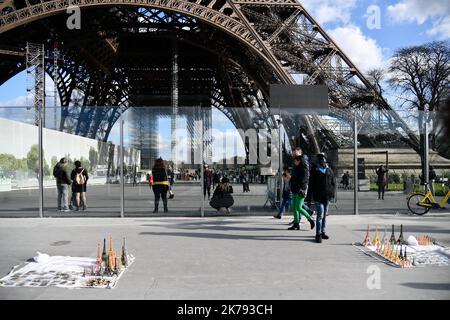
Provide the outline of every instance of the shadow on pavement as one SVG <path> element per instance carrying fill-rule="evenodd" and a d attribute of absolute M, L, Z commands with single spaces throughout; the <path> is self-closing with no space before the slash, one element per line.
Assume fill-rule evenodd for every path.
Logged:
<path fill-rule="evenodd" d="M 416 289 L 433 290 L 441 290 L 450 291 L 450 283 L 422 283 L 418 282 L 416 283 L 411 282 L 407 283 L 402 283 L 401 285 L 412 288 Z"/>

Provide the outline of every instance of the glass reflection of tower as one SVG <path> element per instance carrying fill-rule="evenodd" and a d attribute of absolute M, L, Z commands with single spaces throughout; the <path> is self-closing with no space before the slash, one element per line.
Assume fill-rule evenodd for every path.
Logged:
<path fill-rule="evenodd" d="M 141 151 L 141 168 L 145 170 L 152 168 L 155 160 L 159 155 L 158 144 L 158 118 L 160 111 L 158 108 L 141 108 L 137 107 L 129 109 L 130 115 L 130 126 L 129 126 L 132 148 L 137 149 Z"/>
<path fill-rule="evenodd" d="M 176 123 L 176 128 L 172 125 L 170 134 L 171 144 L 171 155 L 172 159 L 165 159 L 170 161 L 176 160 L 178 165 L 184 162 L 183 169 L 197 168 L 201 161 L 200 146 L 203 134 L 203 157 L 208 163 L 212 157 L 212 138 L 211 134 L 212 120 L 212 106 L 200 108 L 194 106 L 189 107 L 177 108 Z M 141 151 L 141 169 L 147 170 L 152 168 L 155 160 L 161 155 L 159 136 L 160 137 L 159 118 L 170 118 L 173 124 L 173 108 L 165 107 L 136 107 L 129 109 L 129 131 L 131 147 Z M 183 127 L 185 121 L 186 138 L 186 145 L 174 144 L 172 140 L 181 138 L 173 135 L 175 129 Z M 176 165 L 173 169 L 177 169 Z"/>

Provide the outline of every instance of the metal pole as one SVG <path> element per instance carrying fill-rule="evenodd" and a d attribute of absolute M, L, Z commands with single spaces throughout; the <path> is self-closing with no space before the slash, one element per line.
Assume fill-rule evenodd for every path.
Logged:
<path fill-rule="evenodd" d="M 386 151 L 386 190 L 389 190 L 389 174 L 388 159 L 388 151 Z"/>
<path fill-rule="evenodd" d="M 357 215 L 359 214 L 358 207 L 358 183 L 359 185 L 358 178 L 358 160 L 357 162 L 358 156 L 358 137 L 357 124 L 356 109 L 354 112 L 354 214 Z"/>
<path fill-rule="evenodd" d="M 425 122 L 425 146 L 424 150 L 425 154 L 425 163 L 424 182 L 429 184 L 429 140 L 428 115 L 427 110 L 425 110 L 425 116 L 424 114 Z M 428 193 L 430 185 L 425 185 L 425 193 Z"/>
<path fill-rule="evenodd" d="M 39 109 L 38 112 L 39 121 L 38 122 L 38 173 L 39 195 L 39 218 L 43 218 L 44 195 L 43 192 L 43 128 L 42 109 Z"/>
<path fill-rule="evenodd" d="M 282 169 L 283 171 L 282 164 L 283 164 L 282 159 L 282 153 L 281 134 L 281 109 L 279 105 L 279 115 L 278 124 L 279 148 L 279 190 L 280 204 L 281 206 L 281 202 L 282 178 Z"/>
<path fill-rule="evenodd" d="M 124 183 L 124 144 L 123 133 L 123 129 L 124 123 L 122 115 L 120 118 L 120 160 L 119 158 L 120 163 L 120 167 L 121 185 L 121 218 L 124 218 L 124 193 L 125 188 Z"/>
<path fill-rule="evenodd" d="M 200 144 L 201 160 L 200 168 L 201 168 L 201 205 L 201 217 L 204 217 L 204 187 L 205 189 L 204 182 L 204 168 L 203 164 L 204 160 L 204 156 L 203 151 L 204 151 L 203 147 L 204 139 L 204 115 L 202 111 L 201 105 L 200 104 L 201 123 L 201 140 Z"/>

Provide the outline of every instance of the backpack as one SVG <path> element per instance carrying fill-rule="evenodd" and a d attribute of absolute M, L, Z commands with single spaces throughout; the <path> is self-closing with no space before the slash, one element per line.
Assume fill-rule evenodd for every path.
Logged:
<path fill-rule="evenodd" d="M 77 173 L 76 172 L 75 178 L 75 180 L 74 178 L 76 184 L 79 185 L 84 185 L 86 181 L 84 174 L 83 176 L 84 168 L 81 172 Z"/>

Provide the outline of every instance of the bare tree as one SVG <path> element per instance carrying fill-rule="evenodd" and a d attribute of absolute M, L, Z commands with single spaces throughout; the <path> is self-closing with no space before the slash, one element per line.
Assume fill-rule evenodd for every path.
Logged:
<path fill-rule="evenodd" d="M 420 142 L 422 166 L 422 175 L 424 176 L 424 143 L 425 139 L 424 130 L 424 125 L 425 121 L 430 121 L 431 118 L 425 118 L 424 111 L 433 111 L 437 109 L 441 101 L 444 99 L 450 84 L 450 46 L 449 42 L 434 42 L 423 45 L 405 48 L 396 51 L 390 62 L 389 71 L 390 75 L 388 82 L 391 88 L 399 94 L 402 105 L 407 107 L 411 110 L 419 111 L 417 114 L 417 122 L 420 135 Z"/>
<path fill-rule="evenodd" d="M 379 95 L 383 96 L 384 92 L 382 83 L 385 79 L 385 71 L 381 69 L 373 69 L 367 72 L 367 77 Z"/>

